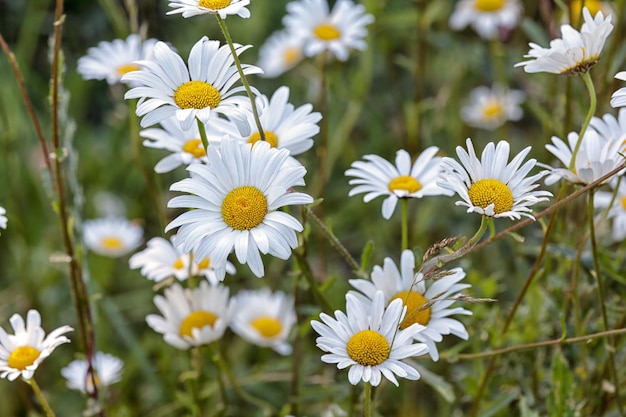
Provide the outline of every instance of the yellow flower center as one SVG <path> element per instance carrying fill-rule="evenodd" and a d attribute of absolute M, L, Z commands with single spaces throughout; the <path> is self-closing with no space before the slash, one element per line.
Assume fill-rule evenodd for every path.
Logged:
<path fill-rule="evenodd" d="M 486 104 L 483 109 L 483 119 L 491 119 L 496 118 L 501 116 L 503 112 L 503 108 L 501 103 L 497 100 L 493 100 Z"/>
<path fill-rule="evenodd" d="M 184 268 L 184 261 L 181 259 L 183 258 L 179 258 L 175 260 L 172 266 L 176 269 L 180 269 Z"/>
<path fill-rule="evenodd" d="M 241 186 L 230 191 L 223 200 L 221 212 L 225 223 L 229 226 L 236 230 L 249 230 L 259 225 L 264 219 L 267 213 L 267 201 L 262 192 L 255 187 L 251 186 Z"/>
<path fill-rule="evenodd" d="M 206 326 L 213 326 L 218 318 L 215 314 L 206 311 L 198 310 L 190 313 L 182 322 L 180 326 L 179 332 L 181 337 L 184 336 L 193 337 L 192 329 L 201 329 Z"/>
<path fill-rule="evenodd" d="M 257 318 L 250 322 L 250 325 L 260 333 L 263 337 L 268 338 L 272 338 L 276 336 L 280 333 L 282 329 L 282 325 L 280 321 L 274 317 L 268 316 L 262 316 Z"/>
<path fill-rule="evenodd" d="M 206 258 L 201 261 L 202 262 L 197 263 L 198 268 L 201 269 L 205 269 L 209 268 L 211 263 L 209 258 Z"/>
<path fill-rule="evenodd" d="M 494 204 L 494 210 L 496 214 L 499 214 L 508 211 L 512 208 L 514 202 L 512 193 L 508 186 L 502 182 L 496 179 L 482 179 L 472 184 L 468 190 L 469 199 L 474 206 L 484 209 L 491 204 Z"/>
<path fill-rule="evenodd" d="M 88 373 L 85 378 L 85 389 L 88 393 L 92 393 L 94 390 L 94 383 L 95 381 L 95 386 L 98 387 L 101 385 L 101 381 L 97 375 L 93 375 L 93 379 Z"/>
<path fill-rule="evenodd" d="M 346 346 L 347 352 L 351 359 L 363 366 L 373 366 L 381 364 L 388 358 L 390 351 L 390 347 L 389 343 L 385 337 L 379 333 L 373 330 L 362 330 L 351 337 Z"/>
<path fill-rule="evenodd" d="M 121 239 L 117 237 L 113 236 L 106 236 L 102 238 L 100 243 L 102 248 L 110 250 L 115 250 L 123 248 L 124 245 Z"/>
<path fill-rule="evenodd" d="M 293 65 L 300 60 L 302 54 L 300 49 L 295 47 L 291 47 L 286 49 L 283 54 L 283 59 L 285 64 L 288 65 Z"/>
<path fill-rule="evenodd" d="M 265 141 L 273 148 L 277 147 L 278 142 L 278 138 L 274 133 L 270 131 L 264 130 L 265 137 Z M 248 142 L 249 143 L 253 144 L 262 139 L 259 132 L 255 132 L 249 137 Z"/>
<path fill-rule="evenodd" d="M 573 13 L 572 14 L 573 22 L 571 23 L 575 26 L 577 26 L 582 10 L 583 4 L 582 0 L 571 0 L 570 4 L 570 8 Z M 595 16 L 597 12 L 602 11 L 602 1 L 598 0 L 584 0 L 584 6 L 588 8 L 591 16 Z"/>
<path fill-rule="evenodd" d="M 341 38 L 341 33 L 334 25 L 327 23 L 318 25 L 319 26 L 315 27 L 314 32 L 315 36 L 320 39 L 325 41 L 329 41 Z"/>
<path fill-rule="evenodd" d="M 422 309 L 422 307 L 429 301 L 421 294 L 414 291 L 409 292 L 407 291 L 403 291 L 392 297 L 390 301 L 397 299 L 401 299 L 407 308 L 407 311 L 404 319 L 400 324 L 400 329 L 404 329 L 416 323 L 426 326 L 429 322 L 431 317 L 431 311 L 430 307 Z"/>
<path fill-rule="evenodd" d="M 141 69 L 138 65 L 132 64 L 125 64 L 117 68 L 117 73 L 121 76 L 125 74 L 130 72 L 139 70 Z"/>
<path fill-rule="evenodd" d="M 202 7 L 209 9 L 216 10 L 222 9 L 230 5 L 231 1 L 232 0 L 200 0 L 198 4 L 201 8 Z"/>
<path fill-rule="evenodd" d="M 206 82 L 194 80 L 183 83 L 174 93 L 174 102 L 182 109 L 192 109 L 216 108 L 219 104 L 221 100 L 221 96 L 218 90 L 210 84 Z"/>
<path fill-rule="evenodd" d="M 393 192 L 397 190 L 403 190 L 409 193 L 413 193 L 419 191 L 422 187 L 419 181 L 412 177 L 407 175 L 403 175 L 392 179 L 389 183 L 388 186 L 389 191 Z"/>
<path fill-rule="evenodd" d="M 200 158 L 206 156 L 206 152 L 203 146 L 201 139 L 190 139 L 183 145 L 182 150 L 187 153 L 192 154 L 196 158 Z"/>
<path fill-rule="evenodd" d="M 504 6 L 505 0 L 475 0 L 474 6 L 478 10 L 484 12 L 494 12 L 500 10 Z"/>
<path fill-rule="evenodd" d="M 34 363 L 40 355 L 40 351 L 33 347 L 26 345 L 15 348 L 11 353 L 8 359 L 7 363 L 10 368 L 16 369 L 21 371 L 25 369 Z"/>
<path fill-rule="evenodd" d="M 626 196 L 625 196 L 621 198 L 620 202 L 623 209 L 626 210 Z"/>

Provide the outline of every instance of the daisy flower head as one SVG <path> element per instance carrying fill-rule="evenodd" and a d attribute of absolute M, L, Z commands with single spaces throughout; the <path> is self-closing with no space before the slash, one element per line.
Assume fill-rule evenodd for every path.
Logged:
<path fill-rule="evenodd" d="M 501 29 L 505 29 L 509 30 L 515 27 L 522 13 L 522 7 L 519 0 L 462 0 L 457 3 L 454 11 L 450 17 L 449 22 L 452 29 L 457 30 L 461 30 L 465 28 L 470 24 L 482 39 L 493 39 L 497 37 Z"/>
<path fill-rule="evenodd" d="M 443 341 L 442 336 L 452 334 L 464 340 L 468 339 L 468 333 L 463 324 L 457 320 L 450 317 L 457 314 L 466 315 L 472 315 L 470 311 L 460 307 L 451 308 L 455 301 L 450 298 L 460 291 L 469 288 L 469 284 L 460 283 L 465 276 L 465 272 L 460 268 L 455 268 L 444 273 L 427 287 L 426 282 L 422 273 L 415 274 L 415 261 L 413 252 L 409 250 L 403 250 L 401 257 L 400 271 L 391 258 L 385 258 L 382 266 L 375 266 L 371 274 L 371 280 L 361 279 L 351 279 L 350 284 L 360 292 L 352 291 L 348 292 L 363 302 L 373 299 L 377 292 L 382 292 L 385 304 L 395 300 L 402 300 L 407 309 L 406 316 L 400 324 L 400 329 L 404 329 L 416 323 L 425 328 L 414 336 L 415 340 L 425 343 L 428 347 L 428 351 L 432 359 L 437 361 L 439 357 L 436 343 Z"/>
<path fill-rule="evenodd" d="M 264 276 L 264 267 L 260 254 L 270 254 L 281 259 L 288 259 L 292 251 L 298 244 L 296 234 L 304 229 L 294 217 L 279 209 L 285 206 L 313 203 L 313 198 L 306 194 L 292 191 L 292 187 L 304 184 L 306 169 L 302 166 L 289 163 L 289 150 L 271 148 L 269 144 L 261 141 L 252 145 L 225 138 L 218 149 L 209 147 L 207 165 L 196 164 L 187 168 L 193 176 L 171 185 L 171 190 L 191 193 L 187 195 L 174 197 L 169 203 L 168 207 L 193 209 L 181 214 L 167 226 L 166 231 L 179 226 L 178 236 L 184 252 L 193 251 L 200 259 L 209 256 L 218 264 L 223 264 L 233 248 L 239 263 L 246 263 L 257 277 Z"/>
<path fill-rule="evenodd" d="M 220 45 L 220 41 L 212 40 L 205 36 L 195 43 L 190 52 L 187 66 L 179 55 L 164 42 L 158 42 L 154 47 L 154 57 L 150 60 L 136 61 L 141 70 L 131 72 L 124 76 L 124 81 L 135 82 L 140 85 L 125 93 L 125 99 L 139 98 L 136 114 L 141 117 L 141 127 L 147 127 L 173 116 L 180 122 L 183 130 L 189 130 L 196 118 L 206 125 L 214 112 L 226 115 L 238 112 L 236 104 L 245 98 L 234 94 L 244 90 L 243 86 L 232 88 L 240 78 L 228 45 Z M 260 68 L 247 64 L 242 65 L 244 74 L 249 75 L 261 72 Z M 252 46 L 235 44 L 235 49 L 237 56 Z"/>
<path fill-rule="evenodd" d="M 428 347 L 423 343 L 414 343 L 414 337 L 425 328 L 417 324 L 401 329 L 397 328 L 405 316 L 406 311 L 401 300 L 394 300 L 386 306 L 383 293 L 379 290 L 369 302 L 360 301 L 351 293 L 346 294 L 346 313 L 337 310 L 333 317 L 324 313 L 320 313 L 320 321 L 312 320 L 311 325 L 320 336 L 316 340 L 317 347 L 328 353 L 321 356 L 321 360 L 326 363 L 336 363 L 339 370 L 349 368 L 348 381 L 355 386 L 360 381 L 368 382 L 373 386 L 379 386 L 383 376 L 397 386 L 399 385 L 396 376 L 416 381 L 420 376 L 416 369 L 401 360 L 427 353 Z"/>
<path fill-rule="evenodd" d="M 228 15 L 237 15 L 243 18 L 250 18 L 250 11 L 245 7 L 250 4 L 250 0 L 170 0 L 168 6 L 176 8 L 166 13 L 168 15 L 180 13 L 185 18 L 191 17 L 204 14 L 218 14 L 222 19 L 226 19 Z"/>
<path fill-rule="evenodd" d="M 26 321 L 18 314 L 12 315 L 9 320 L 15 334 L 9 334 L 0 326 L 0 377 L 13 381 L 19 377 L 27 380 L 32 378 L 36 370 L 43 360 L 49 356 L 57 346 L 71 341 L 64 334 L 74 330 L 70 326 L 64 325 L 52 331 L 46 336 L 45 332 L 41 327 L 41 316 L 37 310 L 32 309 L 27 312 Z"/>
<path fill-rule="evenodd" d="M 114 258 L 123 256 L 129 253 L 138 247 L 142 243 L 143 229 L 140 225 L 125 218 L 117 217 L 105 217 L 86 221 L 83 223 L 83 235 L 85 246 L 92 251 L 100 255 Z"/>
<path fill-rule="evenodd" d="M 191 289 L 184 289 L 177 283 L 167 288 L 164 292 L 164 296 L 158 294 L 154 298 L 154 302 L 162 315 L 150 314 L 146 317 L 147 324 L 155 331 L 162 334 L 165 342 L 181 350 L 185 350 L 193 346 L 205 345 L 221 338 L 229 324 L 231 311 L 228 287 L 220 285 L 211 285 L 206 281 L 201 281 L 198 287 Z"/>
<path fill-rule="evenodd" d="M 365 50 L 367 46 L 365 39 L 367 32 L 366 26 L 374 21 L 374 16 L 366 13 L 364 5 L 358 5 L 349 0 L 338 0 L 330 12 L 327 0 L 297 0 L 286 4 L 288 14 L 283 18 L 283 23 L 289 33 L 296 37 L 304 38 L 304 54 L 309 57 L 315 56 L 327 50 L 335 56 L 339 61 L 347 61 L 350 49 Z"/>
<path fill-rule="evenodd" d="M 611 238 L 613 242 L 622 242 L 626 237 L 626 183 L 623 179 L 619 183 L 616 190 L 610 192 L 604 191 L 600 191 L 596 192 L 594 201 L 596 209 L 609 210 L 607 218 L 612 221 L 611 230 Z"/>
<path fill-rule="evenodd" d="M 270 289 L 265 288 L 258 290 L 242 290 L 234 297 L 232 321 L 230 326 L 233 331 L 250 343 L 263 347 L 269 347 L 282 355 L 287 355 L 291 353 L 292 347 L 287 341 L 291 329 L 296 322 L 296 316 L 293 297 L 279 291 L 272 293 Z"/>
<path fill-rule="evenodd" d="M 469 99 L 465 105 L 461 108 L 461 117 L 468 125 L 479 128 L 490 130 L 494 130 L 501 126 L 508 121 L 516 121 L 521 119 L 523 115 L 523 111 L 520 105 L 524 99 L 524 92 L 517 90 L 508 90 L 498 85 L 496 85 L 491 88 L 483 86 L 478 87 L 471 91 Z"/>
<path fill-rule="evenodd" d="M 8 221 L 6 216 L 6 209 L 0 206 L 0 228 L 6 229 L 7 225 L 7 221 Z"/>
<path fill-rule="evenodd" d="M 610 103 L 612 107 L 622 107 L 626 106 L 626 87 L 622 87 L 613 93 L 611 97 Z M 626 71 L 622 71 L 615 74 L 615 78 L 622 81 L 626 81 Z"/>
<path fill-rule="evenodd" d="M 108 84 L 112 85 L 120 82 L 134 86 L 137 84 L 129 80 L 122 80 L 122 77 L 129 72 L 139 70 L 140 68 L 135 61 L 151 59 L 154 47 L 157 41 L 156 39 L 149 39 L 142 41 L 140 35 L 136 34 L 131 34 L 125 40 L 121 39 L 117 39 L 110 42 L 103 41 L 99 43 L 97 47 L 93 47 L 89 48 L 86 55 L 80 58 L 77 63 L 77 72 L 86 80 L 92 79 L 101 80 L 106 79 Z"/>
<path fill-rule="evenodd" d="M 399 198 L 421 198 L 425 196 L 442 195 L 453 195 L 448 190 L 438 186 L 436 182 L 440 171 L 441 157 L 434 156 L 438 151 L 437 147 L 431 146 L 424 150 L 412 164 L 409 152 L 400 149 L 396 154 L 395 165 L 377 155 L 364 155 L 365 161 L 357 161 L 352 163 L 351 168 L 345 172 L 345 176 L 356 177 L 349 181 L 349 185 L 356 185 L 349 193 L 349 197 L 362 193 L 366 193 L 363 199 L 366 203 L 380 196 L 387 196 L 382 205 L 382 214 L 385 219 L 389 219 L 393 213 Z"/>
<path fill-rule="evenodd" d="M 586 6 L 583 10 L 584 22 L 580 32 L 568 24 L 561 26 L 562 38 L 551 40 L 549 48 L 544 48 L 534 43 L 529 43 L 530 51 L 523 57 L 531 59 L 515 64 L 516 68 L 522 66 L 527 73 L 545 72 L 559 74 L 578 74 L 587 72 L 599 59 L 606 40 L 612 31 L 611 14 L 605 18 L 601 10 L 593 18 Z"/>
<path fill-rule="evenodd" d="M 263 71 L 262 76 L 268 78 L 274 78 L 295 67 L 303 58 L 304 36 L 295 36 L 285 30 L 281 30 L 273 33 L 259 49 L 259 60 L 257 64 Z"/>
<path fill-rule="evenodd" d="M 66 379 L 67 387 L 71 389 L 77 390 L 85 394 L 90 394 L 94 392 L 93 380 L 95 380 L 97 389 L 107 387 L 121 380 L 122 373 L 124 362 L 120 359 L 110 354 L 100 352 L 96 352 L 93 358 L 93 368 L 95 375 L 93 379 L 88 372 L 88 364 L 87 360 L 79 359 L 72 361 L 65 367 L 61 369 L 61 375 Z"/>
<path fill-rule="evenodd" d="M 525 148 L 508 164 L 510 147 L 507 141 L 500 141 L 497 146 L 491 141 L 485 148 L 479 160 L 476 154 L 471 139 L 466 139 L 467 151 L 459 145 L 456 150 L 461 164 L 452 158 L 448 157 L 443 158 L 439 185 L 458 194 L 462 201 L 457 201 L 456 205 L 468 206 L 467 213 L 473 212 L 490 217 L 508 217 L 512 219 L 519 219 L 522 215 L 532 218 L 530 206 L 542 201 L 546 201 L 552 195 L 549 191 L 535 190 L 539 185 L 534 183 L 546 173 L 541 173 L 528 177 L 527 176 L 536 163 L 536 159 L 530 159 L 521 165 L 524 159 L 530 151 L 531 147 Z"/>

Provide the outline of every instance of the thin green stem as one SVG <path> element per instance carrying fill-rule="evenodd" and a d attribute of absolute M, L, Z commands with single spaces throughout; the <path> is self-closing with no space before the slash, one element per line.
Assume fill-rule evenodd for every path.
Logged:
<path fill-rule="evenodd" d="M 226 410 L 226 407 L 228 403 L 228 398 L 225 385 L 223 379 L 222 373 L 222 369 L 219 362 L 217 358 L 220 356 L 218 343 L 216 342 L 210 345 L 212 352 L 211 359 L 214 363 L 217 374 L 217 380 L 222 406 L 221 408 L 222 412 Z"/>
<path fill-rule="evenodd" d="M 372 415 L 372 387 L 370 383 L 366 381 L 365 386 L 364 411 L 364 417 L 371 417 Z"/>
<path fill-rule="evenodd" d="M 209 145 L 208 139 L 205 126 L 203 122 L 200 119 L 196 118 L 196 120 L 201 139 L 203 145 L 206 153 L 208 153 Z"/>
<path fill-rule="evenodd" d="M 30 385 L 33 390 L 45 413 L 46 417 L 55 417 L 55 414 L 49 404 L 46 400 L 38 385 L 34 378 L 28 379 L 23 379 L 26 383 Z"/>
<path fill-rule="evenodd" d="M 408 239 L 408 198 L 401 198 L 401 209 L 402 213 L 401 230 L 402 236 L 401 245 L 401 249 L 404 250 L 409 248 Z"/>
<path fill-rule="evenodd" d="M 573 170 L 575 166 L 576 157 L 579 150 L 585 133 L 595 112 L 597 104 L 597 99 L 595 90 L 591 76 L 589 70 L 581 75 L 589 94 L 590 102 L 589 109 L 581 129 L 574 149 L 572 155 L 568 169 Z"/>

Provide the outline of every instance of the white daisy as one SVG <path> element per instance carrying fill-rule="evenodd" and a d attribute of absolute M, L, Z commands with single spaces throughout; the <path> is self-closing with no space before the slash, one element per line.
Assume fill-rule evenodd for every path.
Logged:
<path fill-rule="evenodd" d="M 470 25 L 483 39 L 493 39 L 498 36 L 499 30 L 504 29 L 509 30 L 515 27 L 522 13 L 522 7 L 519 0 L 462 0 L 457 3 L 454 11 L 450 18 L 449 23 L 452 29 L 457 30 L 461 30 Z"/>
<path fill-rule="evenodd" d="M 257 64 L 263 71 L 262 76 L 268 78 L 274 78 L 295 67 L 303 58 L 304 37 L 298 36 L 283 30 L 273 33 L 259 49 L 259 60 Z"/>
<path fill-rule="evenodd" d="M 167 6 L 176 8 L 166 13 L 168 15 L 179 13 L 185 18 L 191 17 L 204 14 L 218 14 L 223 20 L 229 15 L 237 15 L 243 18 L 250 18 L 250 11 L 245 7 L 250 4 L 250 0 L 171 0 Z"/>
<path fill-rule="evenodd" d="M 427 288 L 423 273 L 414 274 L 415 262 L 413 251 L 403 250 L 401 257 L 401 270 L 399 271 L 393 260 L 389 257 L 384 259 L 383 267 L 375 266 L 371 274 L 371 280 L 359 279 L 349 280 L 350 284 L 360 292 L 348 292 L 362 301 L 373 298 L 377 291 L 383 292 L 385 304 L 399 298 L 407 307 L 406 316 L 399 327 L 403 329 L 415 323 L 426 327 L 415 335 L 415 339 L 428 345 L 430 357 L 437 362 L 439 356 L 436 343 L 442 341 L 442 336 L 452 334 L 465 340 L 469 337 L 467 331 L 462 323 L 449 317 L 456 314 L 471 315 L 470 311 L 460 307 L 450 308 L 454 301 L 449 298 L 460 291 L 470 287 L 470 285 L 458 283 L 465 277 L 465 273 L 460 267 L 444 272 L 441 278 L 434 280 Z M 429 303 L 433 304 L 424 308 Z"/>
<path fill-rule="evenodd" d="M 175 115 L 184 130 L 189 130 L 197 117 L 203 123 L 207 124 L 213 111 L 227 115 L 238 111 L 236 103 L 248 98 L 233 95 L 244 90 L 244 87 L 231 88 L 240 78 L 228 45 L 220 46 L 220 41 L 210 40 L 205 36 L 192 47 L 188 60 L 189 68 L 180 56 L 165 43 L 159 41 L 154 48 L 154 56 L 152 60 L 144 60 L 135 62 L 142 68 L 123 77 L 125 81 L 135 82 L 141 85 L 130 90 L 125 94 L 125 98 L 139 98 L 136 113 L 142 117 L 141 126 L 145 128 Z M 244 74 L 253 74 L 261 72 L 260 68 L 247 64 L 242 65 Z M 235 44 L 237 56 L 250 47 Z"/>
<path fill-rule="evenodd" d="M 209 256 L 221 265 L 233 248 L 240 263 L 247 263 L 254 274 L 259 277 L 263 276 L 264 269 L 260 254 L 270 254 L 282 259 L 288 259 L 293 248 L 297 247 L 296 231 L 303 231 L 302 226 L 294 217 L 278 209 L 284 206 L 308 204 L 314 200 L 307 194 L 292 191 L 292 187 L 304 184 L 305 167 L 288 164 L 289 151 L 272 148 L 265 142 L 243 145 L 231 139 L 224 139 L 218 149 L 209 147 L 207 165 L 194 164 L 187 169 L 194 175 L 172 185 L 170 190 L 187 192 L 193 195 L 176 196 L 169 202 L 168 207 L 194 209 L 183 213 L 167 226 L 166 231 L 180 226 L 178 234 L 184 252 L 193 251 L 200 259 Z"/>
<path fill-rule="evenodd" d="M 544 48 L 534 43 L 528 43 L 531 48 L 528 54 L 523 57 L 532 59 L 515 64 L 516 67 L 522 66 L 527 73 L 546 72 L 557 74 L 574 74 L 583 73 L 590 69 L 598 61 L 606 40 L 613 29 L 610 14 L 605 19 L 602 12 L 598 12 L 593 19 L 587 7 L 582 10 L 584 21 L 580 32 L 567 24 L 561 26 L 562 38 L 551 40 L 549 48 Z"/>
<path fill-rule="evenodd" d="M 385 219 L 389 219 L 393 213 L 399 198 L 421 198 L 425 196 L 442 195 L 452 195 L 453 193 L 438 186 L 436 182 L 438 177 L 442 158 L 433 156 L 439 151 L 437 147 L 432 146 L 424 150 L 412 164 L 408 151 L 398 150 L 396 154 L 395 166 L 386 160 L 376 155 L 366 155 L 362 157 L 367 161 L 357 161 L 352 163 L 351 168 L 344 172 L 346 176 L 356 177 L 349 181 L 349 185 L 357 185 L 349 193 L 349 197 L 362 193 L 368 193 L 363 197 L 366 203 L 380 196 L 387 196 L 382 205 L 382 214 Z"/>
<path fill-rule="evenodd" d="M 605 209 L 609 208 L 608 215 L 608 219 L 612 219 L 611 236 L 613 242 L 622 242 L 626 237 L 626 182 L 623 177 L 615 191 L 615 192 L 598 191 L 595 195 L 594 202 L 597 209 Z"/>
<path fill-rule="evenodd" d="M 140 35 L 136 34 L 131 34 L 125 40 L 117 39 L 110 42 L 101 41 L 97 47 L 93 47 L 89 48 L 86 55 L 80 58 L 77 63 L 77 70 L 85 80 L 94 79 L 100 80 L 105 79 L 111 85 L 121 82 L 133 86 L 137 85 L 129 80 L 121 80 L 124 75 L 132 71 L 140 70 L 140 68 L 135 61 L 151 59 L 154 47 L 157 41 L 156 39 L 150 39 L 142 41 Z"/>
<path fill-rule="evenodd" d="M 170 277 L 174 277 L 180 281 L 186 280 L 190 277 L 202 276 L 206 277 L 209 282 L 214 285 L 223 280 L 225 272 L 232 274 L 236 272 L 233 264 L 227 261 L 225 266 L 219 266 L 212 262 L 210 258 L 205 258 L 199 262 L 194 261 L 193 254 L 186 254 L 179 248 L 175 246 L 175 235 L 169 240 L 158 237 L 153 238 L 148 241 L 146 249 L 131 256 L 129 260 L 129 265 L 131 269 L 135 269 L 140 268 L 141 274 L 150 280 L 160 282 Z"/>
<path fill-rule="evenodd" d="M 12 315 L 9 320 L 15 334 L 7 334 L 4 329 L 0 327 L 0 378 L 6 378 L 12 382 L 20 376 L 24 379 L 31 379 L 41 362 L 51 354 L 57 346 L 71 341 L 62 335 L 74 330 L 69 326 L 65 325 L 51 331 L 46 338 L 45 332 L 41 327 L 41 316 L 37 310 L 28 310 L 26 324 L 19 314 Z"/>
<path fill-rule="evenodd" d="M 283 23 L 289 33 L 296 37 L 304 38 L 304 54 L 309 57 L 317 55 L 327 50 L 341 61 L 347 60 L 350 49 L 363 50 L 367 47 L 365 40 L 367 33 L 366 26 L 374 21 L 374 17 L 366 13 L 364 5 L 358 5 L 349 0 L 338 0 L 330 13 L 326 0 L 300 0 L 287 3 L 288 14 L 283 18 Z"/>
<path fill-rule="evenodd" d="M 154 296 L 154 302 L 162 315 L 151 314 L 146 317 L 147 324 L 155 331 L 162 334 L 165 342 L 183 351 L 190 347 L 208 344 L 221 338 L 229 324 L 231 312 L 228 287 L 220 285 L 211 285 L 206 281 L 201 281 L 198 287 L 191 289 L 184 289 L 177 283 L 168 288 L 164 292 L 164 296 L 158 295 Z"/>
<path fill-rule="evenodd" d="M 425 343 L 414 343 L 413 338 L 425 327 L 415 324 L 403 329 L 398 328 L 405 316 L 406 311 L 401 300 L 394 300 L 386 307 L 383 293 L 379 290 L 370 302 L 365 303 L 360 301 L 352 294 L 346 294 L 346 313 L 335 311 L 335 318 L 324 313 L 320 314 L 321 322 L 313 320 L 310 325 L 321 336 L 316 339 L 317 346 L 322 350 L 329 353 L 322 356 L 322 361 L 326 363 L 336 363 L 339 369 L 349 368 L 348 381 L 355 386 L 360 381 L 369 382 L 373 386 L 379 386 L 383 375 L 395 385 L 398 386 L 397 376 L 411 380 L 416 380 L 420 378 L 418 371 L 401 360 L 424 354 L 429 350 Z"/>
<path fill-rule="evenodd" d="M 494 130 L 501 126 L 508 121 L 516 121 L 521 119 L 524 114 L 520 105 L 524 99 L 524 92 L 517 90 L 508 90 L 498 85 L 496 85 L 491 88 L 483 86 L 478 87 L 472 90 L 468 102 L 461 108 L 461 118 L 468 124 L 474 127 L 490 130 Z"/>
<path fill-rule="evenodd" d="M 613 93 L 611 97 L 610 103 L 612 107 L 622 107 L 626 106 L 626 87 L 622 87 Z M 615 74 L 615 78 L 626 82 L 626 71 L 622 71 Z"/>
<path fill-rule="evenodd" d="M 507 141 L 500 141 L 496 147 L 492 141 L 485 147 L 480 160 L 476 156 L 471 139 L 466 139 L 467 151 L 460 146 L 456 148 L 458 157 L 461 161 L 462 165 L 452 158 L 444 157 L 442 163 L 442 171 L 438 185 L 457 193 L 463 200 L 455 203 L 468 207 L 467 213 L 475 212 L 485 216 L 496 217 L 508 217 L 512 219 L 520 219 L 521 215 L 532 218 L 530 206 L 542 201 L 546 201 L 552 194 L 547 191 L 532 191 L 540 185 L 534 183 L 543 176 L 543 172 L 530 177 L 526 177 L 536 163 L 536 159 L 531 159 L 522 164 L 523 159 L 530 153 L 531 147 L 525 148 L 507 165 L 510 147 Z"/>
<path fill-rule="evenodd" d="M 5 217 L 6 211 L 3 207 L 0 206 L 0 228 L 6 229 L 8 220 L 6 216 Z"/>
<path fill-rule="evenodd" d="M 88 220 L 83 223 L 83 235 L 85 246 L 92 251 L 98 254 L 109 257 L 120 257 L 129 253 L 138 247 L 142 243 L 143 229 L 139 224 L 130 221 L 124 218 L 108 217 L 91 220 Z"/>
<path fill-rule="evenodd" d="M 282 355 L 288 355 L 293 350 L 287 340 L 291 329 L 296 322 L 296 316 L 293 297 L 279 291 L 272 293 L 270 289 L 264 288 L 259 290 L 247 290 L 241 291 L 234 297 L 232 321 L 230 326 L 233 331 L 250 343 L 263 347 L 269 347 Z"/>
<path fill-rule="evenodd" d="M 120 381 L 124 362 L 120 359 L 112 355 L 101 352 L 96 352 L 93 358 L 93 367 L 95 375 L 93 379 L 88 373 L 88 364 L 87 360 L 79 359 L 72 361 L 65 367 L 61 369 L 61 374 L 66 380 L 68 388 L 80 391 L 83 393 L 93 393 L 93 380 L 95 380 L 98 389 L 106 387 Z"/>

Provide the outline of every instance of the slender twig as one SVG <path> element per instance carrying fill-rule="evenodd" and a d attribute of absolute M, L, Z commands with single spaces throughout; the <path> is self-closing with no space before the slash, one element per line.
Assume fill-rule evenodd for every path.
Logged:
<path fill-rule="evenodd" d="M 590 104 L 588 112 L 582 126 L 574 149 L 572 155 L 569 165 L 568 169 L 573 170 L 575 166 L 576 158 L 578 152 L 580 148 L 585 133 L 589 125 L 591 120 L 595 113 L 597 103 L 597 99 L 592 79 L 589 70 L 581 75 L 589 94 L 590 98 Z"/>

